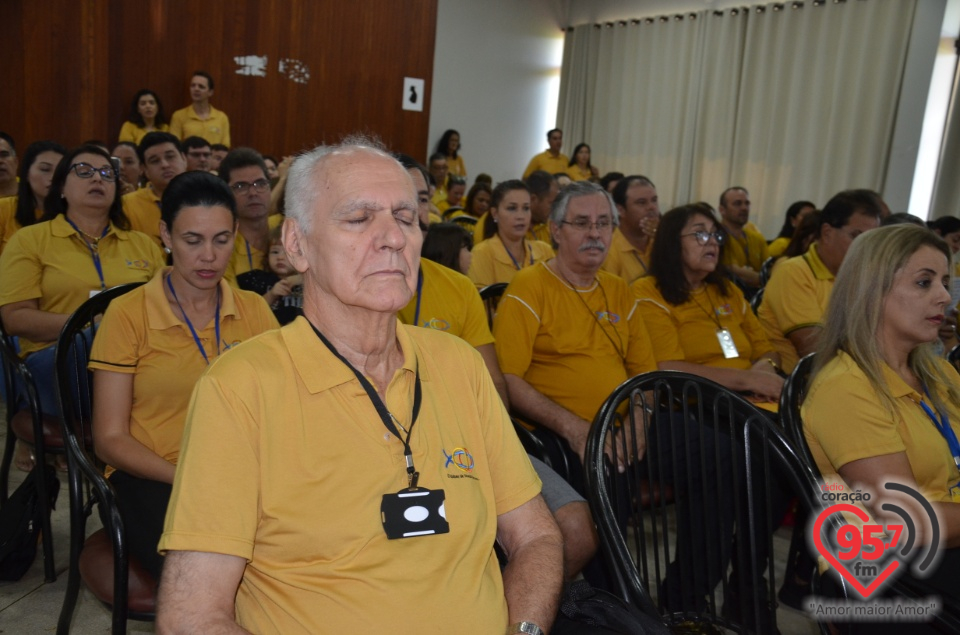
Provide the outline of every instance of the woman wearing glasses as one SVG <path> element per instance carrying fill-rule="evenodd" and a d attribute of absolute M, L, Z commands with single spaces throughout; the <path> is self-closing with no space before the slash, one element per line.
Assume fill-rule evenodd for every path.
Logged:
<path fill-rule="evenodd" d="M 784 382 L 778 373 L 780 357 L 773 349 L 741 291 L 727 279 L 720 258 L 723 238 L 712 209 L 705 202 L 675 208 L 663 216 L 650 255 L 650 275 L 637 281 L 632 285 L 639 302 L 638 307 L 649 332 L 659 369 L 680 371 L 702 376 L 735 391 L 745 393 L 754 401 L 769 404 L 775 409 Z"/>
<path fill-rule="evenodd" d="M 53 380 L 54 344 L 62 328 L 74 310 L 95 293 L 120 284 L 147 281 L 163 263 L 163 255 L 158 246 L 145 234 L 129 230 L 129 223 L 122 210 L 117 176 L 107 152 L 96 146 L 85 145 L 70 151 L 58 162 L 44 205 L 44 221 L 21 229 L 12 236 L 0 258 L 0 317 L 7 332 L 21 337 L 22 354 L 37 383 L 43 413 L 56 415 L 59 411 Z"/>
<path fill-rule="evenodd" d="M 94 370 L 93 431 L 97 455 L 110 466 L 110 481 L 115 486 L 133 556 L 157 578 L 163 561 L 156 550 L 173 481 L 189 399 L 198 378 L 211 362 L 237 343 L 279 326 L 267 304 L 256 293 L 234 289 L 222 279 L 233 249 L 236 220 L 236 204 L 229 188 L 218 177 L 196 170 L 174 177 L 162 197 L 160 232 L 165 246 L 171 252 L 173 265 L 162 269 L 146 284 L 110 303 L 91 351 L 89 367 Z"/>
<path fill-rule="evenodd" d="M 521 180 L 508 180 L 497 185 L 491 196 L 490 221 L 484 225 L 484 239 L 474 247 L 468 276 L 480 288 L 496 283 L 510 283 L 517 271 L 539 262 L 544 262 L 554 257 L 553 248 L 546 243 L 529 239 L 527 235 L 531 223 L 530 192 Z"/>

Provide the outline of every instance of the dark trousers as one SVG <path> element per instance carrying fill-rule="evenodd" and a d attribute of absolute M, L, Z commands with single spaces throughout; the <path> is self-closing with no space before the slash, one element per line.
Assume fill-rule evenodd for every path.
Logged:
<path fill-rule="evenodd" d="M 165 483 L 136 477 L 121 471 L 116 471 L 110 477 L 110 481 L 116 492 L 118 506 L 124 525 L 130 556 L 142 565 L 155 579 L 159 580 L 164 558 L 156 551 L 163 529 L 164 521 L 173 486 Z"/>

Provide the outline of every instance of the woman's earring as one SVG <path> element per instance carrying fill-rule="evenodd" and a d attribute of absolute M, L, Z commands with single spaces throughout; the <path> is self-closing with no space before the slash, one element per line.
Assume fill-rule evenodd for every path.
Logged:
<path fill-rule="evenodd" d="M 170 254 L 172 253 L 172 250 L 168 247 L 164 247 L 164 252 L 169 255 Z"/>

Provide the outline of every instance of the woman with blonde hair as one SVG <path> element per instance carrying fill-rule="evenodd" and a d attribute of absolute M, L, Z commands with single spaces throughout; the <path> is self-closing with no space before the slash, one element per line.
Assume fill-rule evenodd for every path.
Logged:
<path fill-rule="evenodd" d="M 865 233 L 854 241 L 837 275 L 825 319 L 809 392 L 801 411 L 806 441 L 826 481 L 843 481 L 844 489 L 871 491 L 870 512 L 884 516 L 880 506 L 891 497 L 882 485 L 892 480 L 917 490 L 935 507 L 940 519 L 940 533 L 946 540 L 945 560 L 925 583 L 952 597 L 960 597 L 960 579 L 954 573 L 960 556 L 960 472 L 960 442 L 960 376 L 946 361 L 936 356 L 933 346 L 950 300 L 950 249 L 942 239 L 920 226 L 896 225 Z"/>

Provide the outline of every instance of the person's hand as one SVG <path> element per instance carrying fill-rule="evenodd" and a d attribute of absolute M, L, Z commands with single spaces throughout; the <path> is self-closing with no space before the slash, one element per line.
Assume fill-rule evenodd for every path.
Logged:
<path fill-rule="evenodd" d="M 569 445 L 577 454 L 580 460 L 581 465 L 585 465 L 585 455 L 587 439 L 591 428 L 591 423 L 581 419 L 582 425 L 577 425 L 570 431 L 563 435 Z M 604 453 L 613 464 L 613 450 L 612 445 L 613 435 L 607 435 L 605 442 Z M 622 474 L 625 470 L 625 466 L 621 458 L 617 463 L 617 470 Z"/>
<path fill-rule="evenodd" d="M 750 375 L 748 389 L 752 393 L 761 400 L 771 402 L 778 402 L 783 388 L 784 379 L 774 372 L 768 372 L 752 369 L 747 371 Z M 763 362 L 767 367 L 771 366 Z"/>
<path fill-rule="evenodd" d="M 595 166 L 591 166 L 591 170 L 593 177 L 599 179 L 600 175 L 599 169 Z"/>
<path fill-rule="evenodd" d="M 751 370 L 768 373 L 777 374 L 776 368 L 768 359 L 770 358 L 760 358 L 752 365 Z"/>
<path fill-rule="evenodd" d="M 651 239 L 655 236 L 660 220 L 659 214 L 655 216 L 646 216 L 640 220 L 640 228 L 643 233 Z"/>
<path fill-rule="evenodd" d="M 295 157 L 293 156 L 285 156 L 277 167 L 278 173 L 278 177 L 282 178 L 286 176 L 293 161 Z"/>
<path fill-rule="evenodd" d="M 270 288 L 270 293 L 276 298 L 286 297 L 291 294 L 295 284 L 289 277 L 280 280 Z"/>

